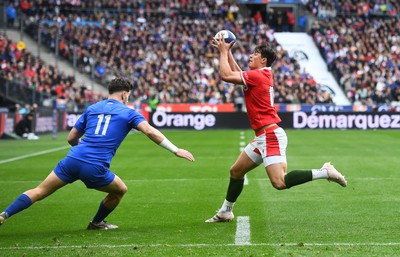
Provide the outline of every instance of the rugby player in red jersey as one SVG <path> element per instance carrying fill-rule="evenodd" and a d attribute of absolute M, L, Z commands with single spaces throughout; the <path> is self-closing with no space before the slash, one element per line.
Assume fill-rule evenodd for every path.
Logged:
<path fill-rule="evenodd" d="M 251 126 L 255 133 L 255 138 L 246 146 L 230 169 L 230 181 L 224 203 L 215 216 L 205 221 L 208 222 L 222 222 L 234 220 L 234 215 L 232 209 L 243 188 L 245 174 L 261 164 L 263 164 L 273 187 L 279 190 L 288 189 L 294 186 L 318 179 L 326 179 L 337 183 L 346 188 L 347 182 L 344 176 L 340 173 L 328 162 L 323 165 L 321 169 L 298 170 L 294 170 L 287 173 L 287 163 L 286 158 L 287 136 L 284 130 L 276 124 L 281 121 L 274 106 L 274 81 L 271 66 L 276 58 L 276 52 L 269 44 L 258 45 L 250 56 L 248 63 L 250 70 L 243 72 L 234 59 L 230 49 L 235 42 L 227 43 L 221 38 L 214 38 L 210 44 L 219 51 L 220 56 L 219 73 L 225 82 L 243 85 L 247 113 Z"/>

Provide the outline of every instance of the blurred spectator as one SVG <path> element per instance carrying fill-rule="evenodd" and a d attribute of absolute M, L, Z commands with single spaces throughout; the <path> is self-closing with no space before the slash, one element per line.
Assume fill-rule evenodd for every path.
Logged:
<path fill-rule="evenodd" d="M 31 6 L 32 6 L 30 2 L 26 0 L 20 0 L 20 4 L 19 4 L 21 8 L 22 11 L 26 14 L 31 14 L 31 9 L 30 11 Z"/>
<path fill-rule="evenodd" d="M 258 10 L 253 16 L 254 21 L 256 24 L 260 22 L 263 22 L 263 17 L 260 11 Z"/>
<path fill-rule="evenodd" d="M 238 18 L 239 8 L 237 4 L 233 3 L 232 3 L 229 8 L 229 13 L 232 14 L 232 18 L 230 20 L 232 21 L 237 19 Z"/>
<path fill-rule="evenodd" d="M 285 30 L 284 29 L 287 23 L 287 18 L 285 14 L 282 10 L 278 9 L 277 8 L 276 15 L 273 17 L 275 18 L 276 30 L 277 32 L 281 32 Z"/>
<path fill-rule="evenodd" d="M 152 95 L 154 96 L 151 96 L 148 103 L 149 103 L 149 106 L 153 112 L 156 111 L 157 107 L 159 103 L 159 99 L 158 99 L 157 95 Z"/>
<path fill-rule="evenodd" d="M 6 8 L 7 25 L 9 27 L 13 27 L 17 16 L 17 12 L 12 3 L 9 3 Z"/>
<path fill-rule="evenodd" d="M 30 104 L 26 104 L 22 107 L 21 108 L 18 104 L 17 107 L 19 114 L 24 115 L 30 113 L 31 109 L 31 108 Z"/>
<path fill-rule="evenodd" d="M 298 20 L 298 26 L 301 32 L 306 32 L 307 26 L 307 17 L 305 13 L 303 12 L 302 12 L 299 17 Z"/>
<path fill-rule="evenodd" d="M 40 138 L 32 132 L 32 121 L 34 116 L 33 113 L 29 113 L 25 115 L 22 120 L 15 125 L 15 129 L 14 130 L 17 135 L 23 138 L 30 140 L 36 140 Z"/>
<path fill-rule="evenodd" d="M 293 32 L 294 30 L 295 21 L 295 17 L 293 11 L 290 9 L 286 11 L 287 21 L 288 26 L 288 30 L 289 32 Z"/>
<path fill-rule="evenodd" d="M 97 64 L 95 68 L 95 76 L 101 79 L 103 79 L 105 77 L 107 69 L 106 63 L 102 62 L 101 62 L 97 63 Z"/>

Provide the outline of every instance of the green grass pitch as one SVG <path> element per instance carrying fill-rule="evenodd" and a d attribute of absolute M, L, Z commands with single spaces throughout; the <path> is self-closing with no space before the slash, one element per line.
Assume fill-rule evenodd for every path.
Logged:
<path fill-rule="evenodd" d="M 139 133 L 131 133 L 122 144 L 112 163 L 111 169 L 123 179 L 128 187 L 128 192 L 118 208 L 106 220 L 121 227 L 115 231 L 86 231 L 86 226 L 97 210 L 99 203 L 106 194 L 93 190 L 87 190 L 81 182 L 76 182 L 63 188 L 48 198 L 35 204 L 28 209 L 12 217 L 0 227 L 0 256 L 340 256 L 397 256 L 400 252 L 400 221 L 399 217 L 400 173 L 400 132 L 396 130 L 357 131 L 353 130 L 286 130 L 289 138 L 288 155 L 288 170 L 321 167 L 324 162 L 331 161 L 348 179 L 347 189 L 321 179 L 283 191 L 277 191 L 270 184 L 262 166 L 247 174 L 248 182 L 234 209 L 236 217 L 249 216 L 248 241 L 243 245 L 234 244 L 239 230 L 237 220 L 230 223 L 209 224 L 203 221 L 213 215 L 224 199 L 229 177 L 229 169 L 239 153 L 241 140 L 247 144 L 253 137 L 252 131 L 227 130 L 223 131 L 163 131 L 172 142 L 191 151 L 197 160 L 193 163 L 175 157 Z M 22 141 L 0 140 L 0 211 L 6 208 L 20 193 L 37 185 L 67 153 L 66 133 L 60 133 L 55 141 L 48 135 L 43 135 L 39 141 Z"/>

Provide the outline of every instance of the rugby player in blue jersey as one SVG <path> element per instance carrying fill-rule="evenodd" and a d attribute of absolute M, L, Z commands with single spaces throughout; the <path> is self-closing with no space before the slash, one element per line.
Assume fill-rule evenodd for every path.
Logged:
<path fill-rule="evenodd" d="M 115 229 L 119 227 L 111 224 L 104 220 L 117 206 L 127 191 L 127 187 L 119 177 L 109 170 L 111 161 L 122 141 L 133 128 L 140 131 L 157 144 L 172 152 L 178 157 L 184 158 L 190 161 L 194 161 L 193 155 L 186 150 L 178 148 L 172 143 L 158 130 L 150 125 L 141 114 L 126 106 L 133 86 L 126 78 L 116 78 L 108 84 L 109 98 L 92 105 L 82 114 L 68 135 L 68 142 L 72 147 L 66 157 L 59 162 L 55 168 L 40 185 L 23 193 L 0 214 L 0 225 L 4 223 L 7 218 L 29 207 L 34 203 L 47 197 L 65 185 L 80 179 L 89 189 L 94 189 L 108 193 L 102 201 L 96 214 L 88 225 L 86 229 Z"/>

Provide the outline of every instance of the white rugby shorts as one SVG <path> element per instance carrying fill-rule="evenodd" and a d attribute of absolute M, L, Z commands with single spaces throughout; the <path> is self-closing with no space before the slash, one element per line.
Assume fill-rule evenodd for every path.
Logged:
<path fill-rule="evenodd" d="M 287 162 L 286 157 L 286 150 L 288 141 L 287 136 L 285 132 L 282 128 L 277 125 L 271 127 L 264 130 L 258 132 L 253 140 L 246 146 L 244 150 L 250 159 L 258 165 L 264 163 L 265 168 L 266 167 L 272 164 L 278 163 Z"/>

